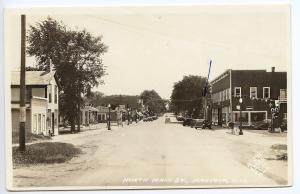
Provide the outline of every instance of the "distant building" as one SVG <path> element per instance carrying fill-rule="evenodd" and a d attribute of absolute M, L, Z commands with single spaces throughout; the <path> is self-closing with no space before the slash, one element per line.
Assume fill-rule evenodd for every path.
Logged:
<path fill-rule="evenodd" d="M 58 118 L 59 90 L 55 74 L 55 71 L 26 71 L 26 99 L 25 97 L 26 105 L 26 131 L 34 134 L 38 134 L 49 135 L 49 134 L 58 135 Z M 18 133 L 19 129 L 19 119 L 20 97 L 20 71 L 12 71 L 11 74 L 11 105 L 12 127 L 12 133 Z"/>
<path fill-rule="evenodd" d="M 99 110 L 98 115 L 98 121 L 102 123 L 107 121 L 107 116 L 109 113 L 109 108 L 106 106 L 98 106 L 97 109 Z"/>
<path fill-rule="evenodd" d="M 81 125 L 89 126 L 89 124 L 95 124 L 101 122 L 98 119 L 99 110 L 97 108 L 90 106 L 86 105 L 85 107 L 81 108 L 81 117 L 80 119 Z"/>
<path fill-rule="evenodd" d="M 138 104 L 137 109 L 139 112 L 145 112 L 146 110 L 143 100 L 144 99 L 138 98 L 137 103 Z"/>
<path fill-rule="evenodd" d="M 266 121 L 271 118 L 270 103 L 276 100 L 279 102 L 280 110 L 279 116 L 282 119 L 287 117 L 287 72 L 276 72 L 274 67 L 270 73 L 265 70 L 233 70 L 229 69 L 210 82 L 211 88 L 211 116 L 212 122 L 218 125 L 226 124 L 230 121 L 236 122 L 240 121 L 239 99 L 242 98 L 242 120 L 244 126 L 250 126 L 258 122 Z"/>

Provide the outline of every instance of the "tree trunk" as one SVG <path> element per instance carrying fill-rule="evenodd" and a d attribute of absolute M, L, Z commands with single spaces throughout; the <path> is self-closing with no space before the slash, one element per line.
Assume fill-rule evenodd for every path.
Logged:
<path fill-rule="evenodd" d="M 80 103 L 80 101 L 78 104 L 78 109 L 77 122 L 77 131 L 79 134 L 80 130 L 81 118 Z"/>
<path fill-rule="evenodd" d="M 74 133 L 75 131 L 75 125 L 74 118 L 71 118 L 70 121 L 71 129 L 71 133 Z"/>

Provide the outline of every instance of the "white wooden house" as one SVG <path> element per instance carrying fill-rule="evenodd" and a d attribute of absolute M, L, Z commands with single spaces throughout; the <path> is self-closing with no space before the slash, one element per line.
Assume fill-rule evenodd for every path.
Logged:
<path fill-rule="evenodd" d="M 34 134 L 53 135 L 58 135 L 58 118 L 59 112 L 58 108 L 59 98 L 59 89 L 54 70 L 49 71 L 26 71 L 26 132 L 30 132 Z M 12 71 L 11 74 L 11 105 L 12 127 L 12 133 L 18 133 L 19 129 L 19 120 L 20 86 L 20 71 Z"/>

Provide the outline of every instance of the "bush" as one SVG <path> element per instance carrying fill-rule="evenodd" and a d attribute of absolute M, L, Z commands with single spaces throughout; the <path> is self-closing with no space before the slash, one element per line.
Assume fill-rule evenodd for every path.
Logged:
<path fill-rule="evenodd" d="M 77 148 L 72 144 L 63 143 L 57 142 L 45 142 L 43 143 L 39 143 L 33 144 L 26 146 L 26 151 L 22 152 L 18 151 L 18 147 L 13 147 L 12 153 L 13 159 L 13 164 L 16 165 L 30 165 L 44 163 L 60 163 L 65 162 L 71 159 L 75 156 L 81 153 L 81 149 Z"/>

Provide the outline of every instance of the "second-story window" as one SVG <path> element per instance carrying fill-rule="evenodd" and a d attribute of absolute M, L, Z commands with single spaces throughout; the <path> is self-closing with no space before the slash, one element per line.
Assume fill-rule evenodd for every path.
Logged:
<path fill-rule="evenodd" d="M 250 97 L 251 99 L 256 98 L 257 98 L 257 87 L 250 87 Z"/>
<path fill-rule="evenodd" d="M 270 98 L 270 87 L 263 87 L 263 98 Z"/>
<path fill-rule="evenodd" d="M 48 100 L 50 104 L 52 101 L 52 89 L 51 84 L 48 88 L 49 92 L 48 93 Z"/>
<path fill-rule="evenodd" d="M 287 93 L 286 89 L 280 89 L 280 93 L 279 100 L 286 100 L 287 98 Z"/>
<path fill-rule="evenodd" d="M 53 102 L 52 101 L 52 95 L 50 91 L 49 94 L 49 98 L 48 96 L 49 100 L 49 103 Z"/>
<path fill-rule="evenodd" d="M 235 87 L 234 89 L 234 93 L 235 97 L 241 97 L 241 87 Z"/>

